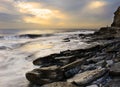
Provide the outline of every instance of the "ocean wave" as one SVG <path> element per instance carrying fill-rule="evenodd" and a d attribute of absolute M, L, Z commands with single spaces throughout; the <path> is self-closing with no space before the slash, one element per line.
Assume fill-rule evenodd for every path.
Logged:
<path fill-rule="evenodd" d="M 7 40 L 13 40 L 26 39 L 32 39 L 42 37 L 52 36 L 52 34 L 23 34 L 19 35 L 15 35 L 5 36 L 0 36 L 0 39 Z"/>

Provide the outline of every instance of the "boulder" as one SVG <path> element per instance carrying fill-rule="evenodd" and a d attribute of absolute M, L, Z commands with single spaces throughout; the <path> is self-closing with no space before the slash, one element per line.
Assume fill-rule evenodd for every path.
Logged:
<path fill-rule="evenodd" d="M 56 62 L 54 58 L 59 55 L 61 54 L 54 53 L 56 54 L 51 54 L 47 56 L 38 58 L 33 61 L 34 66 L 35 65 L 42 66 L 50 66 L 56 64 L 57 64 L 57 60 Z"/>
<path fill-rule="evenodd" d="M 46 67 L 35 69 L 31 71 L 26 73 L 26 78 L 32 83 L 41 85 L 50 83 L 56 81 L 62 80 L 64 75 L 63 71 L 60 70 L 59 67 L 53 66 L 49 67 Z"/>
<path fill-rule="evenodd" d="M 113 14 L 115 15 L 114 18 L 113 23 L 110 25 L 113 27 L 120 27 L 120 7 L 118 7 L 117 11 Z"/>
<path fill-rule="evenodd" d="M 67 82 L 73 82 L 78 85 L 85 85 L 95 80 L 100 77 L 104 74 L 105 74 L 106 70 L 103 68 L 99 69 L 97 69 L 89 71 L 86 71 L 82 73 L 80 73 L 76 75 L 72 78 L 68 79 Z"/>
<path fill-rule="evenodd" d="M 40 79 L 42 78 L 38 75 L 41 75 L 37 72 L 27 72 L 26 75 L 26 77 L 31 83 L 41 85 L 49 83 L 53 82 L 49 79 Z"/>
<path fill-rule="evenodd" d="M 55 82 L 53 83 L 41 86 L 42 87 L 78 87 L 74 85 L 74 84 L 66 82 Z"/>

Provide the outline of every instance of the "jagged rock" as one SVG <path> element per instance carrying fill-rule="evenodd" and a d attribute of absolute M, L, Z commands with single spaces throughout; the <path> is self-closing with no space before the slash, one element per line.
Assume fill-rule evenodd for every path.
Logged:
<path fill-rule="evenodd" d="M 67 64 L 76 60 L 76 57 L 72 55 L 69 56 L 68 54 L 68 56 L 60 53 L 61 54 L 51 55 L 39 58 L 33 61 L 33 63 L 34 65 L 47 66 L 55 65 L 62 66 Z"/>
<path fill-rule="evenodd" d="M 32 83 L 41 85 L 50 83 L 56 81 L 62 80 L 64 77 L 63 78 L 64 74 L 62 70 L 61 72 L 61 69 L 58 67 L 53 66 L 51 67 L 47 67 L 35 69 L 31 71 L 26 73 L 26 78 Z"/>
<path fill-rule="evenodd" d="M 103 69 L 99 69 L 88 71 L 86 71 L 82 73 L 80 73 L 76 75 L 72 78 L 68 79 L 67 82 L 73 82 L 77 84 L 78 85 L 85 85 L 89 83 L 102 76 L 106 71 L 106 70 L 102 68 Z"/>
<path fill-rule="evenodd" d="M 41 86 L 42 87 L 78 87 L 73 84 L 66 82 L 55 82 L 53 83 Z"/>
<path fill-rule="evenodd" d="M 113 27 L 120 27 L 120 6 L 114 14 L 115 15 L 114 18 L 113 23 L 110 25 Z"/>
<path fill-rule="evenodd" d="M 110 69 L 110 75 L 115 76 L 120 76 L 120 62 L 113 64 Z"/>
<path fill-rule="evenodd" d="M 72 74 L 71 73 L 73 73 L 73 75 L 75 74 L 80 70 L 80 65 L 84 63 L 85 59 L 81 59 L 77 60 L 73 62 L 61 67 L 55 66 L 43 67 L 36 69 L 33 70 L 27 73 L 26 72 L 26 77 L 30 82 L 41 85 L 46 84 L 57 81 L 64 80 L 66 77 L 71 76 L 72 76 Z M 73 71 L 73 69 L 75 69 L 77 66 L 77 70 L 74 70 L 75 72 L 76 73 L 73 72 L 70 72 L 70 70 Z M 68 72 L 69 71 L 69 74 Z"/>

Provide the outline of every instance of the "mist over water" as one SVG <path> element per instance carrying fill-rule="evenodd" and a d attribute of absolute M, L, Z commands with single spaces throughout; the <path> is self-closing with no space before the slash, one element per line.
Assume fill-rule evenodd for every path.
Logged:
<path fill-rule="evenodd" d="M 82 31 L 78 30 L 73 32 L 66 32 L 62 30 L 55 30 L 57 31 L 49 30 L 11 30 L 0 30 L 0 35 L 2 36 L 0 39 L 0 87 L 28 87 L 29 82 L 26 80 L 25 75 L 26 72 L 31 70 L 37 67 L 32 64 L 32 61 L 40 57 L 54 53 L 59 53 L 60 51 L 69 50 L 67 49 L 72 50 L 82 48 L 89 46 L 90 44 L 85 43 L 79 36 L 79 34 L 83 34 L 92 33 L 95 31 L 88 31 L 86 30 Z M 45 35 L 35 38 L 29 38 L 29 36 L 21 37 L 18 36 L 22 34 L 26 35 L 29 34 L 35 35 L 42 34 L 46 34 L 45 32 L 47 32 L 47 34 L 51 34 L 50 36 L 43 36 Z M 64 40 L 62 39 L 69 38 L 72 37 L 77 38 L 75 39 L 70 39 L 70 42 L 64 42 Z M 60 33 L 57 33 L 58 32 Z"/>

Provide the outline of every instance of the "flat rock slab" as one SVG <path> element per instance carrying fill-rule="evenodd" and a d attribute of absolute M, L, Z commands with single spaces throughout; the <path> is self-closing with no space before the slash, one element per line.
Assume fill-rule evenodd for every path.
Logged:
<path fill-rule="evenodd" d="M 120 76 L 120 62 L 113 64 L 110 69 L 110 75 L 115 76 Z"/>
<path fill-rule="evenodd" d="M 35 69 L 31 71 L 26 73 L 26 78 L 32 83 L 42 85 L 57 81 L 62 79 L 64 74 L 63 73 L 63 72 L 59 70 L 60 69 L 55 66 L 50 66 L 52 67 L 47 67 Z"/>
<path fill-rule="evenodd" d="M 41 86 L 42 87 L 78 87 L 72 84 L 73 83 L 62 82 L 55 82 L 53 83 Z"/>
<path fill-rule="evenodd" d="M 106 71 L 104 68 L 100 68 L 102 69 L 97 69 L 89 71 L 88 71 L 81 73 L 80 73 L 76 75 L 72 78 L 68 79 L 67 82 L 72 82 L 77 84 L 78 85 L 85 85 L 95 80 L 103 75 Z"/>

